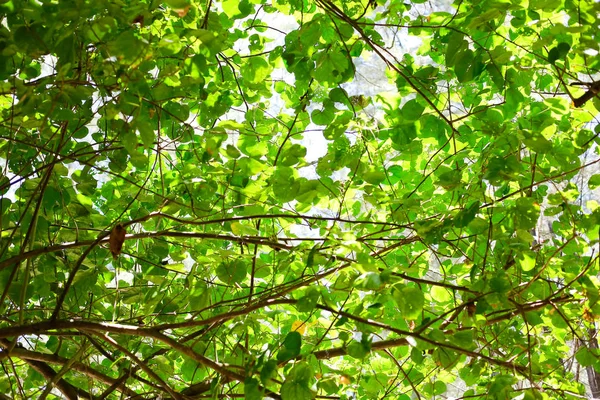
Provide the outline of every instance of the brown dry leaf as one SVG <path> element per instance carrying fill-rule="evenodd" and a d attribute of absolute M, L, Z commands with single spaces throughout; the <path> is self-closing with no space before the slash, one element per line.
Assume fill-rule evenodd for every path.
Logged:
<path fill-rule="evenodd" d="M 121 253 L 123 243 L 125 239 L 126 231 L 122 224 L 117 224 L 113 229 L 110 235 L 109 242 L 109 247 L 114 259 Z"/>
<path fill-rule="evenodd" d="M 178 15 L 181 18 L 185 17 L 189 11 L 190 10 L 190 6 L 189 5 L 182 9 L 176 9 L 174 10 Z"/>
<path fill-rule="evenodd" d="M 132 24 L 136 24 L 136 23 L 143 27 L 144 25 L 144 15 L 142 14 L 140 14 L 133 19 Z"/>
<path fill-rule="evenodd" d="M 476 313 L 477 307 L 475 303 L 473 302 L 469 302 L 466 307 L 467 307 L 467 312 L 470 317 L 471 317 Z"/>
<path fill-rule="evenodd" d="M 588 322 L 594 322 L 596 318 L 597 317 L 593 314 L 591 310 L 586 307 L 584 307 L 582 318 Z"/>

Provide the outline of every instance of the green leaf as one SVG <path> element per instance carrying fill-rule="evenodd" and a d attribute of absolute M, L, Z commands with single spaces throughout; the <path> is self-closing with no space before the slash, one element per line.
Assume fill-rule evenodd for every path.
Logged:
<path fill-rule="evenodd" d="M 463 34 L 458 32 L 452 31 L 449 36 L 447 49 L 445 55 L 446 64 L 449 68 L 455 65 L 457 55 L 465 49 L 467 49 L 468 43 L 464 38 Z"/>
<path fill-rule="evenodd" d="M 127 63 L 131 63 L 140 57 L 147 45 L 144 41 L 140 40 L 131 30 L 126 30 L 119 35 L 115 40 L 110 41 L 107 45 L 108 50 L 111 56 L 115 57 L 118 62 Z"/>
<path fill-rule="evenodd" d="M 276 375 L 277 367 L 277 361 L 273 360 L 270 360 L 266 362 L 261 370 L 260 375 L 260 379 L 262 384 L 267 384 L 268 380 L 272 378 Z"/>
<path fill-rule="evenodd" d="M 239 150 L 233 146 L 228 144 L 226 148 L 226 153 L 228 157 L 233 158 L 239 158 L 241 154 Z"/>
<path fill-rule="evenodd" d="M 247 266 L 245 262 L 241 260 L 235 260 L 233 261 L 220 263 L 216 270 L 217 277 L 223 282 L 228 284 L 235 283 L 240 283 L 246 278 L 247 274 Z"/>
<path fill-rule="evenodd" d="M 593 190 L 599 186 L 600 186 L 600 174 L 595 174 L 590 177 L 588 181 L 588 187 Z"/>
<path fill-rule="evenodd" d="M 305 362 L 299 362 L 293 367 L 287 375 L 281 390 L 282 399 L 287 400 L 294 400 L 298 399 L 302 400 L 307 399 L 312 399 L 316 396 L 310 389 L 311 382 L 314 376 L 314 372 L 311 366 Z"/>
<path fill-rule="evenodd" d="M 479 76 L 483 71 L 485 67 L 482 61 L 481 53 L 476 53 L 469 49 L 464 49 L 454 58 L 455 67 L 455 71 L 458 81 L 462 83 L 470 82 Z"/>
<path fill-rule="evenodd" d="M 489 284 L 492 291 L 501 293 L 508 292 L 512 287 L 510 281 L 505 273 L 498 273 L 490 279 Z"/>
<path fill-rule="evenodd" d="M 449 171 L 445 171 L 438 175 L 438 184 L 447 190 L 451 190 L 459 186 L 462 179 L 462 175 L 461 171 L 457 170 L 451 170 Z M 462 225 L 466 221 L 470 222 L 469 219 L 470 214 L 473 214 L 476 210 L 471 209 L 468 210 L 470 211 L 466 211 L 461 214 L 459 214 L 457 222 Z M 461 226 L 466 226 L 465 224 Z"/>
<path fill-rule="evenodd" d="M 282 400 L 310 400 L 314 398 L 314 394 L 313 393 L 308 386 L 302 383 L 294 382 L 286 382 L 282 385 L 281 392 L 281 396 Z"/>
<path fill-rule="evenodd" d="M 434 396 L 438 396 L 441 395 L 447 391 L 447 385 L 443 382 L 438 380 L 432 383 L 429 383 L 429 382 L 425 385 L 424 390 Z"/>
<path fill-rule="evenodd" d="M 252 57 L 243 65 L 241 69 L 242 75 L 252 83 L 258 83 L 262 82 L 270 75 L 272 68 L 264 58 Z"/>
<path fill-rule="evenodd" d="M 402 317 L 406 319 L 413 320 L 418 319 L 420 316 L 424 306 L 424 295 L 419 289 L 402 285 L 395 285 L 392 293 Z"/>
<path fill-rule="evenodd" d="M 316 58 L 316 68 L 312 74 L 318 81 L 336 84 L 346 81 L 350 78 L 353 70 L 352 65 L 347 56 L 340 48 L 335 47 L 327 51 L 320 52 Z"/>
<path fill-rule="evenodd" d="M 231 229 L 234 234 L 238 236 L 248 236 L 257 235 L 258 233 L 257 229 L 252 226 L 235 221 L 231 225 Z"/>
<path fill-rule="evenodd" d="M 156 137 L 154 128 L 148 121 L 140 120 L 136 122 L 136 126 L 140 134 L 141 139 L 144 147 L 149 148 L 153 146 Z"/>
<path fill-rule="evenodd" d="M 170 7 L 176 9 L 182 9 L 186 8 L 190 4 L 188 0 L 165 0 L 165 3 Z"/>
<path fill-rule="evenodd" d="M 244 382 L 244 393 L 245 399 L 254 400 L 261 400 L 264 396 L 263 391 L 260 389 L 258 380 L 254 378 L 247 378 Z"/>
<path fill-rule="evenodd" d="M 417 129 L 415 124 L 405 124 L 394 127 L 390 130 L 389 136 L 393 143 L 393 147 L 398 150 L 405 149 L 417 136 Z"/>
<path fill-rule="evenodd" d="M 321 295 L 318 289 L 313 287 L 309 287 L 306 291 L 304 296 L 301 297 L 296 304 L 296 308 L 297 308 L 299 312 L 311 312 L 316 305 Z"/>
<path fill-rule="evenodd" d="M 596 361 L 597 356 L 589 349 L 585 348 L 586 347 L 582 347 L 576 352 L 575 356 L 577 361 L 582 367 L 586 367 L 594 364 Z"/>
<path fill-rule="evenodd" d="M 471 330 L 464 330 L 466 331 L 456 332 L 450 340 L 452 344 L 458 347 L 466 349 L 474 349 L 477 345 L 474 339 L 474 332 Z"/>
<path fill-rule="evenodd" d="M 314 110 L 311 114 L 311 119 L 314 124 L 319 125 L 325 126 L 330 124 L 334 119 L 335 115 L 332 109 L 325 109 L 323 110 Z"/>
<path fill-rule="evenodd" d="M 377 290 L 381 287 L 382 283 L 381 277 L 379 273 L 369 272 L 357 278 L 356 283 L 356 287 L 363 290 Z"/>
<path fill-rule="evenodd" d="M 511 386 L 516 383 L 516 378 L 512 375 L 499 375 L 495 377 L 490 386 L 489 391 L 494 397 L 499 398 L 508 394 L 512 390 Z"/>
<path fill-rule="evenodd" d="M 480 201 L 474 201 L 466 208 L 462 210 L 455 216 L 454 221 L 456 227 L 460 228 L 465 227 L 472 221 L 473 221 L 480 207 Z"/>
<path fill-rule="evenodd" d="M 458 362 L 460 357 L 459 353 L 453 350 L 446 348 L 438 348 L 433 351 L 433 356 L 436 362 L 440 366 L 445 369 L 450 369 L 454 367 Z"/>
<path fill-rule="evenodd" d="M 415 99 L 411 99 L 402 108 L 402 116 L 405 121 L 415 121 L 419 119 L 424 111 L 425 107 L 420 104 L 420 102 Z"/>
<path fill-rule="evenodd" d="M 431 290 L 430 294 L 432 298 L 436 301 L 441 302 L 446 302 L 451 300 L 452 296 L 449 290 L 438 286 L 434 286 Z"/>
<path fill-rule="evenodd" d="M 364 342 L 352 341 L 347 345 L 347 351 L 348 355 L 354 358 L 359 359 L 364 359 L 370 352 L 370 346 Z"/>
<path fill-rule="evenodd" d="M 283 345 L 281 349 L 277 355 L 277 360 L 280 362 L 286 361 L 296 357 L 300 354 L 300 350 L 302 342 L 302 337 L 299 332 L 293 331 L 288 334 L 284 340 Z"/>
<path fill-rule="evenodd" d="M 560 42 L 557 46 L 552 48 L 549 52 L 548 55 L 548 59 L 550 63 L 554 64 L 557 60 L 565 58 L 571 48 L 569 44 L 564 42 Z"/>

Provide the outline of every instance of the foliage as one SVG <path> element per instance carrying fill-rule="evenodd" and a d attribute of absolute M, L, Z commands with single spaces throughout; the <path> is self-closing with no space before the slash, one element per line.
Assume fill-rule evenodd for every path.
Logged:
<path fill-rule="evenodd" d="M 579 366 L 600 369 L 594 326 L 600 312 L 598 270 L 600 208 L 583 196 L 600 184 L 599 175 L 589 176 L 589 169 L 600 161 L 595 152 L 599 129 L 590 127 L 600 102 L 592 90 L 582 98 L 599 67 L 599 2 L 562 0 L 500 1 L 457 1 L 451 7 L 427 1 L 233 0 L 199 2 L 142 0 L 3 0 L 0 30 L 0 162 L 0 291 L 0 392 L 16 398 L 248 398 L 432 398 L 452 390 L 468 398 L 578 398 L 586 393 Z M 119 222 L 128 233 L 114 260 L 108 246 L 110 232 Z M 364 66 L 368 62 L 380 70 L 370 85 Z M 400 51 L 417 42 L 418 51 Z"/>

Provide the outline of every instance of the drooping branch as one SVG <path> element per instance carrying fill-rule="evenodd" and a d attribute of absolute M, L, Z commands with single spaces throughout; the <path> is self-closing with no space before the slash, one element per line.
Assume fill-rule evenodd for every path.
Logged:
<path fill-rule="evenodd" d="M 15 357 L 24 360 L 36 361 L 48 364 L 52 364 L 63 365 L 67 364 L 69 360 L 55 354 L 49 354 L 28 350 L 21 347 L 16 347 L 10 351 L 10 357 Z M 72 369 L 85 375 L 93 379 L 108 385 L 113 385 L 118 382 L 118 380 L 101 373 L 93 368 L 80 362 L 74 362 L 72 365 Z M 133 391 L 121 382 L 118 386 L 117 389 L 128 396 L 135 396 L 136 392 Z M 9 343 L 5 340 L 2 341 L 2 346 L 6 348 Z"/>
<path fill-rule="evenodd" d="M 141 360 L 134 354 L 126 348 L 122 346 L 112 338 L 106 334 L 102 334 L 98 332 L 92 332 L 96 335 L 103 340 L 108 342 L 112 346 L 114 347 L 126 355 L 130 360 L 136 364 L 151 378 L 160 385 L 160 387 L 168 393 L 177 400 L 183 400 L 183 398 L 162 379 L 142 360 Z"/>

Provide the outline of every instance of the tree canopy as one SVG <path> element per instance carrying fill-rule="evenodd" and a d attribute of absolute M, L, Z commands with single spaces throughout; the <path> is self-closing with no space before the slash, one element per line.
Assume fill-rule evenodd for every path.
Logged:
<path fill-rule="evenodd" d="M 0 391 L 10 398 L 127 399 L 273 398 L 286 400 L 333 399 L 519 398 L 524 399 L 583 398 L 600 365 L 595 323 L 600 315 L 598 270 L 600 210 L 592 192 L 600 183 L 598 151 L 600 3 L 589 0 L 458 0 L 454 2 L 378 0 L 165 0 L 2 0 L 0 6 Z"/>

